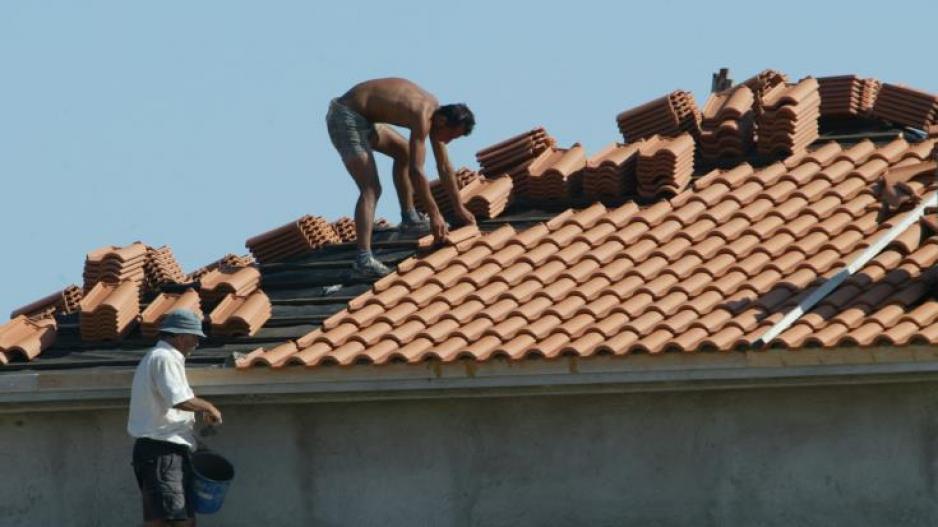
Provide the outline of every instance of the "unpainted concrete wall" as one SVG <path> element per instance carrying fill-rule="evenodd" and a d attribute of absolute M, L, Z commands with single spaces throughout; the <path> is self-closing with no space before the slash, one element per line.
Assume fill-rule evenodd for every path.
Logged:
<path fill-rule="evenodd" d="M 273 405 L 222 405 L 226 423 L 210 444 L 233 461 L 239 471 L 221 513 L 200 518 L 200 526 L 465 526 L 778 525 L 935 525 L 938 521 L 938 413 L 938 387 L 934 383 L 834 387 L 755 389 L 751 390 Z M 130 440 L 125 434 L 125 410 L 0 415 L 0 526 L 97 526 L 134 525 L 141 512 L 130 464 Z"/>

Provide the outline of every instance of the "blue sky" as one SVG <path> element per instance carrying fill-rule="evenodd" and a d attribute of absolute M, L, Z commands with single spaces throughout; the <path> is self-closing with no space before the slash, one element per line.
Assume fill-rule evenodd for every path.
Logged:
<path fill-rule="evenodd" d="M 799 76 L 856 73 L 938 92 L 938 74 L 930 44 L 938 3 L 921 1 L 891 4 L 858 2 L 713 3 L 695 2 L 576 2 L 566 3 L 465 1 L 429 2 L 197 1 L 7 1 L 0 3 L 0 170 L 4 256 L 0 276 L 0 315 L 80 279 L 85 253 L 102 245 L 123 245 L 138 239 L 155 246 L 170 244 L 186 272 L 230 252 L 243 253 L 245 239 L 308 213 L 334 218 L 351 214 L 357 193 L 329 142 L 323 120 L 329 100 L 360 80 L 384 76 L 407 76 L 446 102 L 467 102 L 478 116 L 474 135 L 451 143 L 450 156 L 455 166 L 474 166 L 475 150 L 537 125 L 543 125 L 564 145 L 579 141 L 591 152 L 618 138 L 614 118 L 617 112 L 679 88 L 693 91 L 702 105 L 713 71 L 727 65 L 737 80 L 769 67 Z M 378 213 L 396 222 L 398 215 L 387 161 L 378 160 L 385 191 Z M 427 175 L 437 177 L 430 161 Z"/>

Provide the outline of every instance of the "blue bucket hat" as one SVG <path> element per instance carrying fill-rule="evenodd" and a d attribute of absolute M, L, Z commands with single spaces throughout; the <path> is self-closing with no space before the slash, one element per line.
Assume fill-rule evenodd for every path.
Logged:
<path fill-rule="evenodd" d="M 160 330 L 162 332 L 177 334 L 190 334 L 205 338 L 206 336 L 202 329 L 202 321 L 199 316 L 191 310 L 183 309 L 177 309 L 166 314 L 161 323 Z"/>

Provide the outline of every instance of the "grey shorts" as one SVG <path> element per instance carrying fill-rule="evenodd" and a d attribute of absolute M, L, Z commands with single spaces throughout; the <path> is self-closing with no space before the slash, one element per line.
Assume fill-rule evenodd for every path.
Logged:
<path fill-rule="evenodd" d="M 133 450 L 133 468 L 142 497 L 144 521 L 167 520 L 183 520 L 194 517 L 193 489 L 192 485 L 193 475 L 189 450 L 187 446 L 146 438 L 137 438 Z"/>
<path fill-rule="evenodd" d="M 327 128 L 331 141 L 343 160 L 364 155 L 370 155 L 372 151 L 372 142 L 376 140 L 379 128 L 386 125 L 372 123 L 358 113 L 339 102 L 337 98 L 331 100 L 326 118 Z"/>

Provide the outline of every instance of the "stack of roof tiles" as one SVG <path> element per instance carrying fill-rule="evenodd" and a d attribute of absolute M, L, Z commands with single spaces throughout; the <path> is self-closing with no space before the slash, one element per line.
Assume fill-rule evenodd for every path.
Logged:
<path fill-rule="evenodd" d="M 491 179 L 480 179 L 470 192 L 466 204 L 467 209 L 476 217 L 487 219 L 498 217 L 505 209 L 511 201 L 513 194 L 513 181 L 510 176 L 505 175 Z"/>
<path fill-rule="evenodd" d="M 248 239 L 246 245 L 256 260 L 261 264 L 281 261 L 298 256 L 327 245 L 337 243 L 341 241 L 330 223 L 321 217 L 307 215 L 295 221 L 286 224 L 278 228 Z"/>
<path fill-rule="evenodd" d="M 620 113 L 617 117 L 618 127 L 626 142 L 635 142 L 655 135 L 676 136 L 686 132 L 697 134 L 701 116 L 693 96 L 690 92 L 679 90 L 637 107 Z"/>
<path fill-rule="evenodd" d="M 88 293 L 98 282 L 106 282 L 110 284 L 115 284 L 128 280 L 140 285 L 144 284 L 147 247 L 142 243 L 136 242 L 126 247 L 109 246 L 97 249 L 87 254 L 83 273 L 84 285 L 84 292 Z"/>
<path fill-rule="evenodd" d="M 56 322 L 54 318 L 45 318 L 37 320 L 32 320 L 25 316 L 21 315 L 15 317 L 7 323 L 0 326 L 0 364 L 6 364 L 18 356 L 30 361 L 54 343 L 56 336 Z"/>
<path fill-rule="evenodd" d="M 637 170 L 637 194 L 643 198 L 670 197 L 682 191 L 689 183 L 694 170 L 695 142 L 688 132 L 674 138 L 655 136 L 642 143 L 639 149 L 639 156 Z"/>
<path fill-rule="evenodd" d="M 102 281 L 97 283 L 83 298 L 80 305 L 79 325 L 81 338 L 86 341 L 113 341 L 120 340 L 130 331 L 140 312 L 139 296 L 139 283 L 131 280 L 125 280 L 117 284 Z"/>
<path fill-rule="evenodd" d="M 536 128 L 530 131 L 510 138 L 483 149 L 476 153 L 476 158 L 480 166 L 480 172 L 484 177 L 493 178 L 507 174 L 512 178 L 515 192 L 523 192 L 526 188 L 526 169 L 541 154 L 556 144 L 556 140 L 548 134 L 544 128 Z"/>
<path fill-rule="evenodd" d="M 765 91 L 762 98 L 762 114 L 758 116 L 758 133 L 757 140 L 758 152 L 763 155 L 795 154 L 804 152 L 808 146 L 819 137 L 820 97 L 818 80 L 809 77 L 793 85 L 779 84 Z"/>
<path fill-rule="evenodd" d="M 587 197 L 596 199 L 611 198 L 619 198 L 634 195 L 637 191 L 636 171 L 641 143 L 621 144 L 614 142 L 601 150 L 590 158 L 582 172 L 582 190 Z"/>
<path fill-rule="evenodd" d="M 526 184 L 523 191 L 524 196 L 537 200 L 553 200 L 567 198 L 571 193 L 571 187 L 577 186 L 571 179 L 574 174 L 578 174 L 586 165 L 586 158 L 585 149 L 579 144 L 574 144 L 568 149 L 552 147 L 543 152 L 527 167 L 525 176 Z"/>
<path fill-rule="evenodd" d="M 899 85 L 884 83 L 876 99 L 872 112 L 873 116 L 899 124 L 925 130 L 931 125 L 938 122 L 938 96 L 929 93 Z"/>
<path fill-rule="evenodd" d="M 71 285 L 66 288 L 20 308 L 15 310 L 11 314 L 11 318 L 15 318 L 22 315 L 35 320 L 50 317 L 59 314 L 65 315 L 77 312 L 83 295 L 82 290 L 75 285 Z"/>
<path fill-rule="evenodd" d="M 259 271 L 253 267 L 232 268 L 226 267 L 221 267 L 204 275 L 200 280 L 200 286 L 199 293 L 203 306 L 214 306 L 229 294 L 245 297 L 257 290 L 259 286 L 261 276 Z"/>
<path fill-rule="evenodd" d="M 455 171 L 455 176 L 460 202 L 465 205 L 477 184 L 481 176 L 476 172 L 464 167 Z M 439 179 L 430 182 L 430 188 L 433 198 L 441 212 L 446 217 L 453 217 L 455 210 L 454 204 L 449 193 Z M 415 201 L 415 208 L 422 212 L 427 212 L 421 203 Z"/>
<path fill-rule="evenodd" d="M 173 310 L 184 309 L 195 312 L 201 319 L 203 315 L 199 295 L 194 289 L 189 289 L 181 293 L 161 293 L 146 307 L 141 315 L 140 327 L 142 335 L 147 338 L 155 338 L 158 334 L 161 323 L 166 314 Z"/>
<path fill-rule="evenodd" d="M 159 248 L 148 248 L 144 270 L 145 270 L 145 285 L 148 290 L 157 290 L 165 284 L 182 283 L 186 282 L 187 278 L 183 272 L 170 247 L 164 246 Z"/>
<path fill-rule="evenodd" d="M 227 295 L 210 314 L 211 334 L 217 337 L 228 337 L 251 336 L 257 332 L 271 316 L 272 305 L 266 294 L 258 290 L 246 296 L 240 296 L 233 293 Z"/>
<path fill-rule="evenodd" d="M 764 94 L 769 90 L 779 85 L 787 83 L 789 79 L 786 74 L 771 69 L 767 69 L 754 76 L 740 83 L 750 88 L 754 95 L 754 100 L 753 107 L 757 120 L 762 113 L 762 102 Z"/>
<path fill-rule="evenodd" d="M 257 350 L 238 362 L 238 367 L 405 362 L 471 360 L 541 358 L 716 349 L 727 350 L 751 345 L 821 283 L 836 274 L 905 217 L 895 213 L 880 221 L 880 205 L 873 184 L 890 169 L 922 163 L 930 154 L 934 141 L 911 145 L 900 139 L 879 148 L 867 140 L 846 150 L 832 142 L 787 165 L 781 161 L 756 171 L 746 163 L 727 171 L 714 171 L 694 183 L 696 188 L 642 210 L 632 202 L 611 210 L 598 204 L 577 212 L 570 211 L 520 233 L 507 226 L 470 241 L 409 260 L 310 334 L 271 348 Z M 775 342 L 780 346 L 938 343 L 938 303 L 930 293 L 938 262 L 938 236 L 915 225 Z M 919 192 L 925 192 L 934 175 L 909 183 Z"/>
<path fill-rule="evenodd" d="M 856 75 L 842 75 L 817 78 L 821 100 L 820 112 L 822 116 L 840 117 L 865 116 L 869 114 L 872 109 L 881 85 L 879 81 L 871 78 L 863 79 Z"/>
<path fill-rule="evenodd" d="M 340 241 L 344 243 L 354 241 L 357 239 L 355 221 L 349 217 L 343 217 L 333 222 L 332 226 Z"/>
<path fill-rule="evenodd" d="M 745 84 L 717 93 L 711 94 L 704 106 L 700 134 L 698 139 L 701 158 L 707 161 L 715 161 L 722 158 L 736 160 L 746 155 L 753 146 L 755 114 L 753 108 L 755 98 L 752 90 Z"/>
<path fill-rule="evenodd" d="M 186 282 L 194 282 L 199 280 L 208 273 L 214 270 L 224 267 L 238 268 L 252 266 L 255 262 L 254 258 L 250 255 L 239 256 L 234 254 L 229 253 L 219 259 L 196 270 L 189 274 Z"/>

